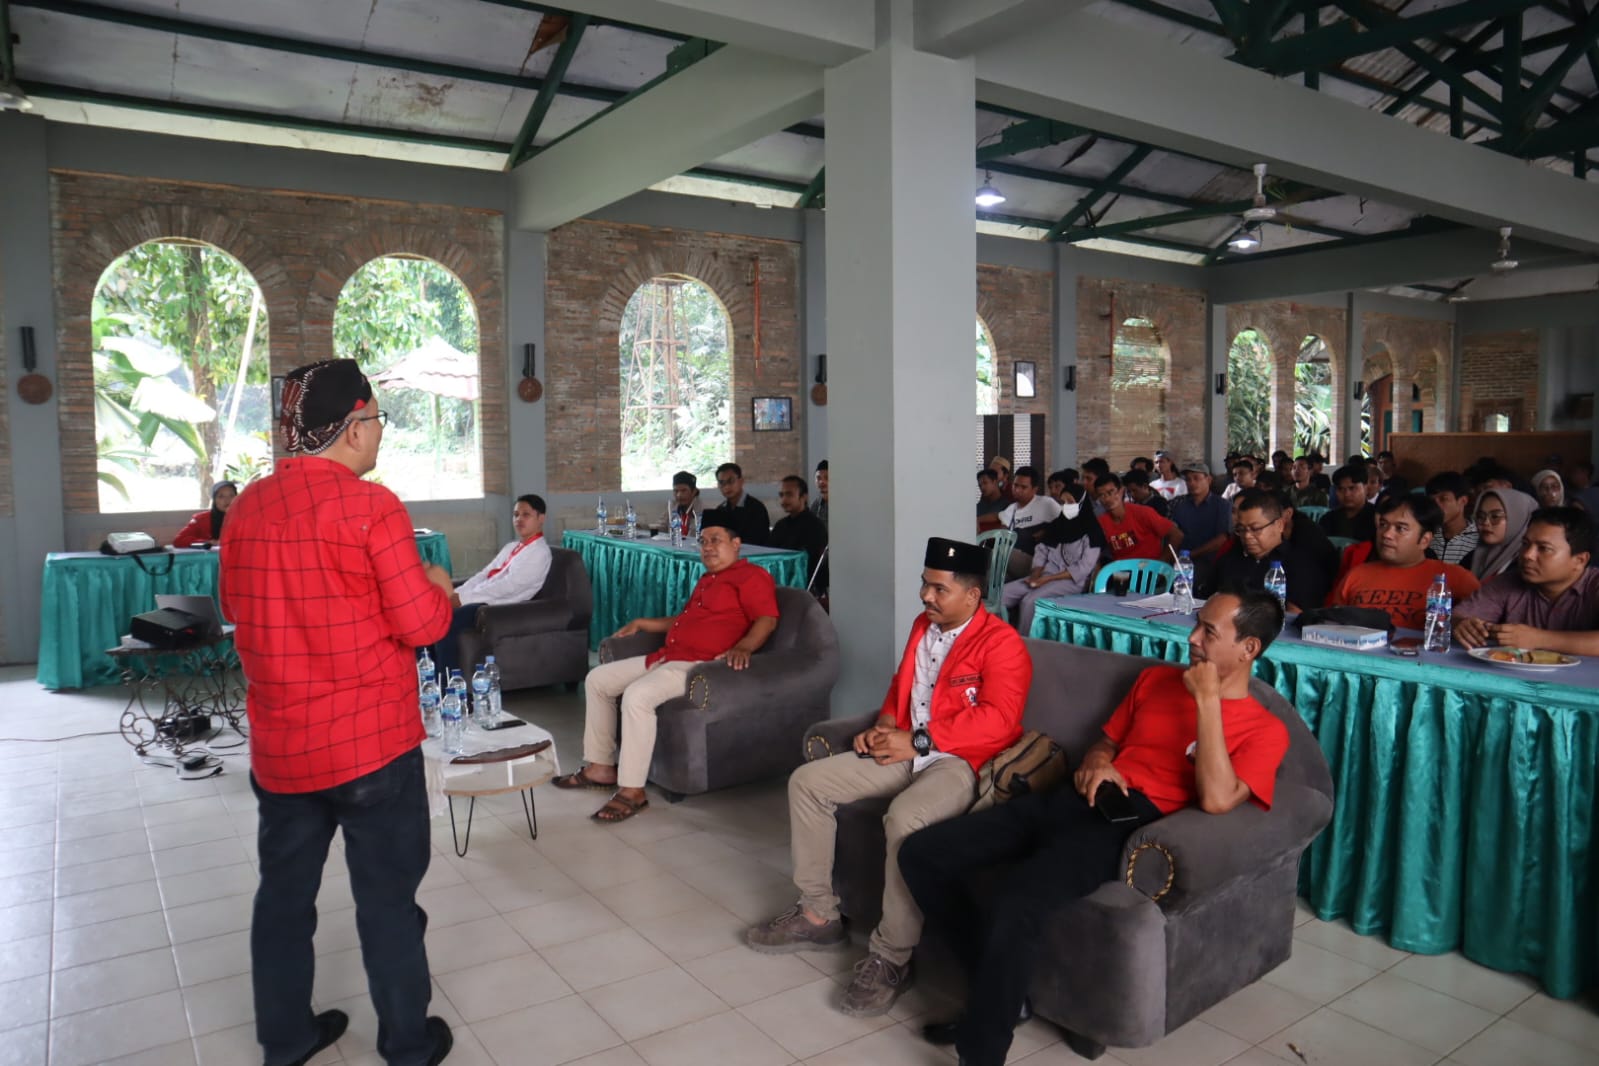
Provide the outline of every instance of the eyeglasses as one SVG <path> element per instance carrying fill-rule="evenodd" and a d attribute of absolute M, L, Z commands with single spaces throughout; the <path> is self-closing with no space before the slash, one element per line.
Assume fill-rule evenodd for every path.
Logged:
<path fill-rule="evenodd" d="M 360 418 L 352 418 L 350 422 L 378 421 L 381 425 L 386 426 L 388 421 L 389 416 L 387 410 L 381 410 L 375 414 Z"/>
<path fill-rule="evenodd" d="M 1504 511 L 1495 511 L 1493 512 L 1478 512 L 1475 516 L 1475 523 L 1479 526 L 1504 524 L 1508 518 Z"/>
<path fill-rule="evenodd" d="M 1264 531 L 1277 523 L 1273 520 L 1253 526 L 1241 524 L 1233 525 L 1233 533 L 1239 537 L 1252 536 L 1258 536 Z"/>

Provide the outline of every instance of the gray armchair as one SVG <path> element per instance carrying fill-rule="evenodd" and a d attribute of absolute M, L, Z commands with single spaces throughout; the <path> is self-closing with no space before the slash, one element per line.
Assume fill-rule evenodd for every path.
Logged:
<path fill-rule="evenodd" d="M 564 683 L 580 683 L 588 670 L 588 629 L 593 607 L 589 578 L 580 555 L 569 549 L 551 548 L 551 568 L 540 591 L 527 602 L 480 607 L 475 626 L 459 635 L 460 661 L 468 668 L 492 653 L 500 666 L 504 691 Z"/>
<path fill-rule="evenodd" d="M 1062 906 L 1043 929 L 1049 943 L 1030 987 L 1034 1012 L 1066 1029 L 1072 1049 L 1092 1059 L 1111 1046 L 1145 1047 L 1284 962 L 1291 954 L 1299 860 L 1302 852 L 1331 819 L 1332 781 L 1321 748 L 1293 707 L 1272 688 L 1256 678 L 1251 693 L 1288 726 L 1291 746 L 1279 770 L 1272 810 L 1246 804 L 1221 817 L 1188 808 L 1137 829 L 1128 840 L 1123 857 L 1126 878 L 1105 883 L 1091 895 Z M 1035 670 L 1023 726 L 1046 732 L 1062 745 L 1074 768 L 1138 674 L 1156 661 L 1046 641 L 1027 640 Z M 882 801 L 863 801 L 839 808 L 834 880 L 843 911 L 864 928 L 876 922 L 880 912 L 883 856 Z M 871 724 L 874 713 L 858 718 L 820 722 L 807 733 L 805 755 L 809 760 L 848 749 L 850 738 Z"/>
<path fill-rule="evenodd" d="M 830 713 L 830 693 L 839 671 L 837 640 L 831 621 L 812 595 L 801 589 L 779 587 L 777 591 L 780 623 L 744 671 L 735 671 L 721 662 L 698 663 L 688 674 L 685 694 L 657 708 L 657 738 L 649 777 L 673 802 L 687 796 L 785 774 L 801 763 L 801 741 L 809 724 Z M 651 653 L 665 642 L 662 635 L 641 633 L 625 638 L 609 638 L 600 644 L 601 663 Z"/>

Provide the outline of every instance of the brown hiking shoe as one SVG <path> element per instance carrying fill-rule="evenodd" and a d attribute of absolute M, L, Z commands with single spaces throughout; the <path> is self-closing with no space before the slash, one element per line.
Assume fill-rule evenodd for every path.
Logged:
<path fill-rule="evenodd" d="M 897 966 L 874 952 L 856 964 L 852 981 L 842 998 L 840 1009 L 846 1014 L 858 1017 L 871 1017 L 886 1013 L 911 982 L 911 962 Z"/>
<path fill-rule="evenodd" d="M 767 922 L 747 929 L 745 938 L 748 946 L 760 953 L 775 954 L 835 947 L 848 942 L 842 920 L 835 919 L 818 926 L 805 916 L 801 904 L 795 906 Z"/>

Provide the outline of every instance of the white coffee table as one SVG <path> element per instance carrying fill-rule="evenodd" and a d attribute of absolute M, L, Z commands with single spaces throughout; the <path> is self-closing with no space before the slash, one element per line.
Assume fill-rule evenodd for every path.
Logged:
<path fill-rule="evenodd" d="M 423 745 L 424 754 L 430 765 L 428 777 L 430 792 L 437 788 L 449 810 L 454 848 L 457 857 L 464 857 L 469 849 L 472 824 L 477 798 L 514 792 L 519 793 L 532 840 L 538 839 L 536 804 L 531 790 L 559 774 L 559 765 L 552 737 L 547 731 L 531 724 L 509 730 L 484 731 L 471 724 L 466 730 L 464 754 L 484 754 L 549 741 L 549 747 L 534 754 L 506 760 L 468 764 L 451 763 L 436 738 L 429 738 Z M 458 834 L 453 802 L 456 797 L 469 798 L 469 807 L 464 834 Z"/>

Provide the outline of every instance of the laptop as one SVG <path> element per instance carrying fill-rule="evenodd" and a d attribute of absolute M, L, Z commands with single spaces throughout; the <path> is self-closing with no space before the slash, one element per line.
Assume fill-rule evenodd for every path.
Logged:
<path fill-rule="evenodd" d="M 222 623 L 215 602 L 211 596 L 156 594 L 155 601 L 158 608 L 180 610 L 202 619 L 206 623 L 203 637 L 208 640 L 222 635 Z"/>

